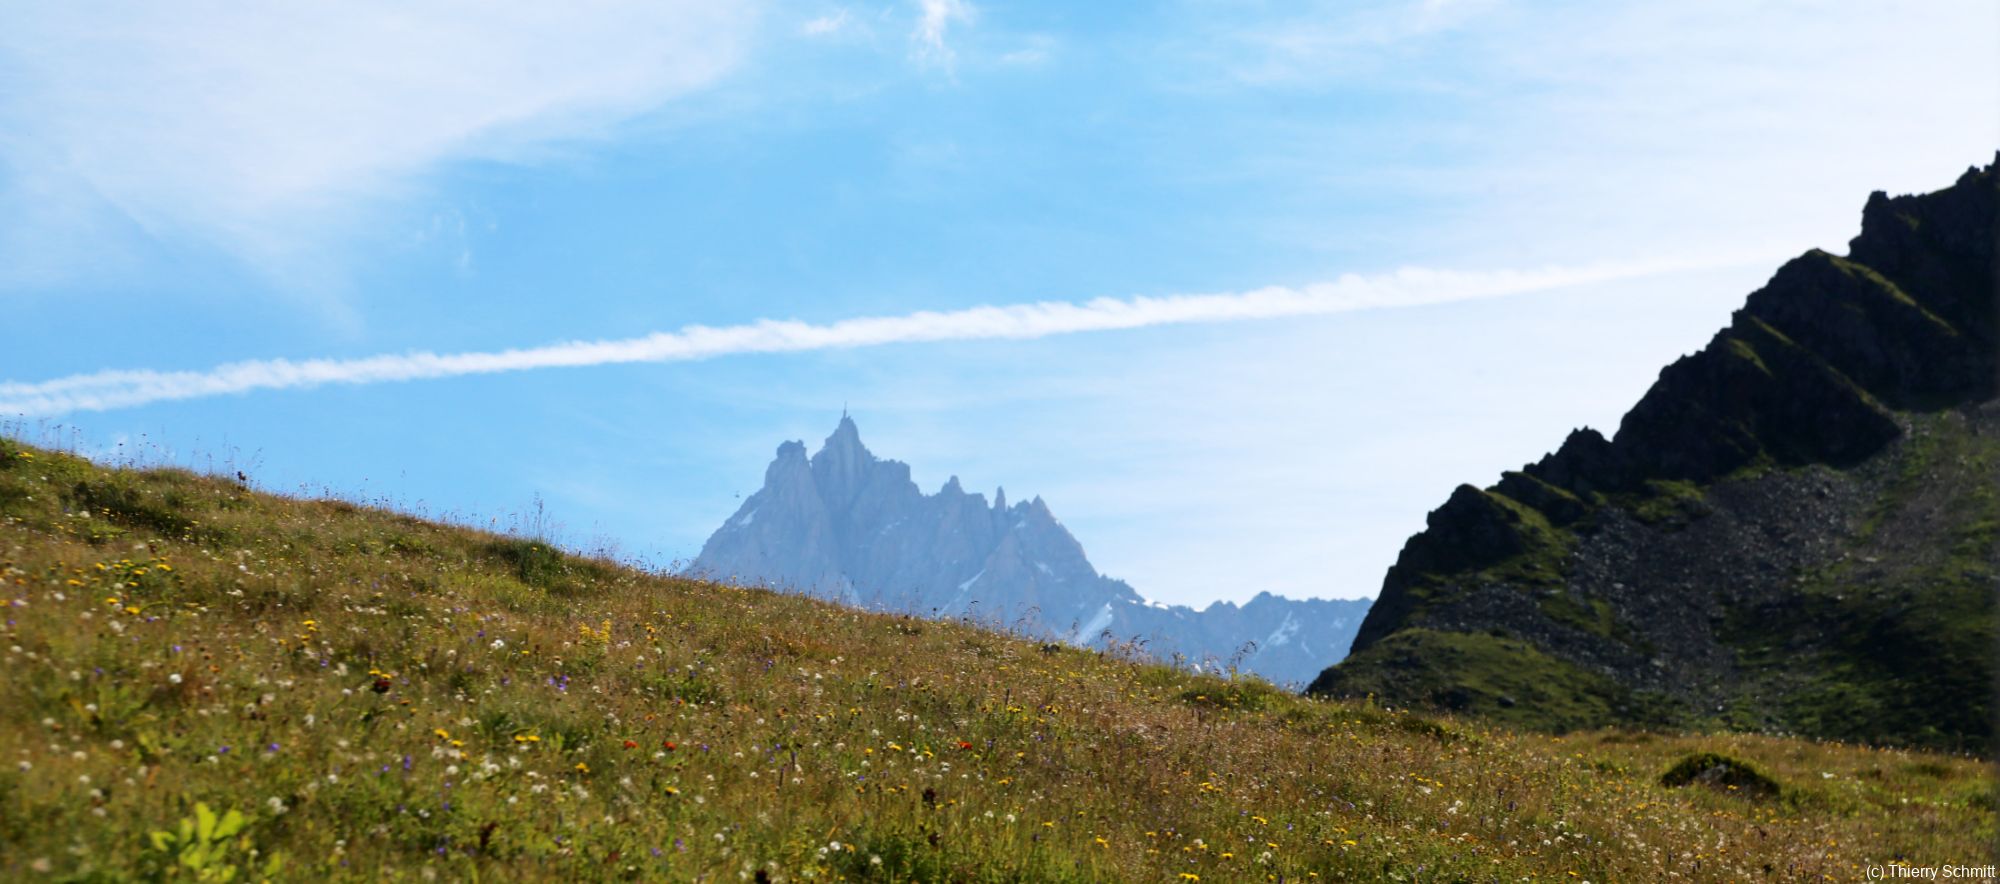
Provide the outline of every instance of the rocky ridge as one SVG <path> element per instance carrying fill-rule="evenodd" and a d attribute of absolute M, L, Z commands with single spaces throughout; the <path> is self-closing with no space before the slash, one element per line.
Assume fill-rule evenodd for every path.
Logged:
<path fill-rule="evenodd" d="M 1871 195 L 1847 257 L 1814 250 L 1785 264 L 1702 350 L 1667 367 L 1611 438 L 1578 429 L 1553 453 L 1485 489 L 1461 485 L 1404 547 L 1346 660 L 1315 679 L 1311 691 L 1485 714 L 1534 726 L 1564 728 L 1619 723 L 1728 726 L 1883 742 L 1983 748 L 1992 741 L 1996 590 L 2000 582 L 2000 422 L 1995 243 L 2000 227 L 2000 175 L 1993 166 L 1968 170 L 1951 188 L 1920 196 Z"/>

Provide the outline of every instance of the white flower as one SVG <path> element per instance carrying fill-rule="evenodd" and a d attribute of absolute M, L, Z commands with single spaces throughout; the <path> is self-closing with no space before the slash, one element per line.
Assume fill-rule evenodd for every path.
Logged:
<path fill-rule="evenodd" d="M 272 796 L 267 799 L 266 803 L 274 816 L 283 814 L 289 810 L 280 797 Z"/>
<path fill-rule="evenodd" d="M 489 647 L 495 650 L 503 649 L 506 645 L 504 639 L 496 639 L 490 643 Z"/>
<path fill-rule="evenodd" d="M 169 674 L 168 679 L 172 684 L 179 685 L 184 681 L 182 677 L 178 672 Z"/>

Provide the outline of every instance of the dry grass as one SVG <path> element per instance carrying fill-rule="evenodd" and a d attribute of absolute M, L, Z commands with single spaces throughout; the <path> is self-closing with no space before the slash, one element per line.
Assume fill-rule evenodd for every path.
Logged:
<path fill-rule="evenodd" d="M 515 540 L 338 503 L 277 498 L 185 472 L 105 470 L 73 457 L 0 445 L 0 566 L 8 606 L 0 663 L 0 878 L 114 880 L 168 875 L 168 852 L 148 842 L 204 805 L 248 817 L 219 860 L 249 878 L 278 854 L 280 879 L 1061 880 L 1860 880 L 1862 868 L 1890 860 L 1967 863 L 1986 857 L 1996 833 L 1992 773 L 1977 760 L 1752 736 L 1608 732 L 1549 737 L 1288 695 L 1255 681 L 1228 682 L 958 626 L 861 613 L 791 596 L 665 578 Z M 1775 799 L 1658 784 L 1662 771 L 1698 751 L 1746 760 L 1781 786 Z"/>

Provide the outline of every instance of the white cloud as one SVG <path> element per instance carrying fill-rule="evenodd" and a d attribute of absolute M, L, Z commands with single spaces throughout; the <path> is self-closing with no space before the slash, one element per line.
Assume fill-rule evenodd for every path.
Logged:
<path fill-rule="evenodd" d="M 151 239 L 205 245 L 257 263 L 283 263 L 354 227 L 366 210 L 408 192 L 419 173 L 461 157 L 524 161 L 566 142 L 601 135 L 617 123 L 712 83 L 737 64 L 755 7 L 729 0 L 602 0 L 557 4 L 471 2 L 467 0 L 302 0 L 283 4 L 83 2 L 15 7 L 0 37 L 0 208 L 18 220 L 0 244 L 0 261 L 33 260 L 53 245 L 67 245 L 86 255 L 102 251 L 97 237 L 135 228 Z"/>
<path fill-rule="evenodd" d="M 832 13 L 819 16 L 808 21 L 801 27 L 801 32 L 809 36 L 824 36 L 834 34 L 843 30 L 849 24 L 849 14 L 847 9 L 841 8 Z"/>
<path fill-rule="evenodd" d="M 271 360 L 234 363 L 206 371 L 171 372 L 112 370 L 39 382 L 0 381 L 0 414 L 42 415 L 115 409 L 149 403 L 276 389 L 310 388 L 330 384 L 366 384 L 563 367 L 701 360 L 730 355 L 858 348 L 898 343 L 985 339 L 1025 339 L 1072 333 L 1301 316 L 1462 301 L 1645 276 L 1697 266 L 1685 261 L 1477 272 L 1406 269 L 1378 276 L 1346 275 L 1333 282 L 1299 287 L 1269 287 L 1246 292 L 1024 304 L 850 319 L 827 324 L 768 320 L 728 327 L 693 326 L 629 339 L 563 343 L 508 351 L 438 354 L 425 352 L 341 360 Z"/>
<path fill-rule="evenodd" d="M 1326 187 L 1329 201 L 1366 187 L 1412 205 L 1449 204 L 1451 214 L 1424 230 L 1426 244 L 1455 261 L 1536 262 L 1560 254 L 1616 254 L 1640 241 L 1663 253 L 1699 253 L 1720 243 L 1763 241 L 1793 252 L 1811 246 L 1837 248 L 1851 234 L 1868 191 L 1912 192 L 1942 187 L 1967 165 L 1987 162 L 2000 138 L 2000 115 L 1970 110 L 2000 106 L 2000 60 L 1990 36 L 2000 30 L 2000 6 L 1986 0 L 1940 0 L 1923 4 L 1753 4 L 1714 3 L 1538 5 L 1465 2 L 1316 5 L 1245 25 L 1240 16 L 1215 13 L 1177 56 L 1200 88 L 1361 96 L 1358 106 L 1389 109 L 1381 128 L 1372 110 L 1357 122 L 1290 120 L 1263 133 L 1262 173 L 1285 176 L 1303 193 Z"/>
<path fill-rule="evenodd" d="M 956 55 L 946 41 L 947 33 L 952 23 L 970 24 L 976 16 L 976 9 L 964 0 L 918 0 L 920 16 L 911 38 L 915 44 L 914 56 L 920 61 L 939 65 L 948 69 L 954 64 Z"/>

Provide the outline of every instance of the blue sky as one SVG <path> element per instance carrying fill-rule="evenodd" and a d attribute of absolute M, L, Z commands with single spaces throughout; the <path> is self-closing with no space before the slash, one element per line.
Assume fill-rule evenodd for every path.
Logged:
<path fill-rule="evenodd" d="M 821 440 L 846 404 L 876 453 L 907 461 L 927 491 L 955 473 L 970 487 L 1046 497 L 1103 570 L 1157 599 L 1198 604 L 1253 595 L 1368 597 L 1404 540 L 1459 481 L 1483 484 L 1546 451 L 1578 424 L 1610 428 L 1666 361 L 1698 347 L 1783 258 L 1813 246 L 1842 250 L 1869 190 L 1933 190 L 2000 149 L 2000 8 L 1990 3 L 1401 3 L 581 2 L 550 11 L 515 3 L 55 4 L 0 3 L 0 310 L 0 397 L 25 435 L 76 437 L 87 451 L 249 466 L 265 488 L 363 497 L 481 522 L 523 512 L 538 495 L 575 546 L 608 545 L 661 562 L 688 557 L 754 486 L 781 439 Z M 467 374 L 356 360 L 639 340 L 474 360 L 511 371 Z M 336 384 L 286 385 L 284 364 L 317 359 Z M 1096 306 L 960 313 L 977 307 L 1099 300 Z M 719 337 L 646 338 L 696 325 L 739 329 Z"/>

